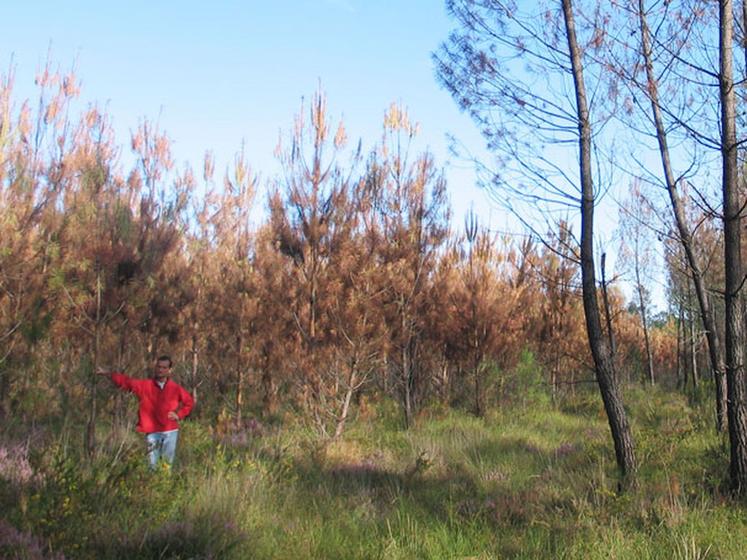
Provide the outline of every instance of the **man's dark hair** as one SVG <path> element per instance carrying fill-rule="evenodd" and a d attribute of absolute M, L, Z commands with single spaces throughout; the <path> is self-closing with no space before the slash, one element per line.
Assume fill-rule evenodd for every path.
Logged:
<path fill-rule="evenodd" d="M 173 363 L 169 355 L 162 355 L 157 358 L 157 362 L 164 361 L 168 361 L 169 363 L 169 367 L 172 367 Z"/>

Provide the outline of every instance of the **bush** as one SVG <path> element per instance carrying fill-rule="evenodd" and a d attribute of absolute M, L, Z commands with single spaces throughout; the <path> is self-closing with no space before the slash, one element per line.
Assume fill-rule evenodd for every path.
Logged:
<path fill-rule="evenodd" d="M 515 389 L 515 400 L 516 398 L 518 407 L 524 409 L 528 407 L 541 407 L 549 406 L 551 399 L 547 384 L 542 372 L 541 365 L 537 362 L 533 353 L 529 349 L 524 349 L 521 353 L 517 364 L 509 373 L 508 375 Z"/>
<path fill-rule="evenodd" d="M 7 560 L 64 560 L 65 556 L 61 553 L 57 553 L 49 552 L 49 547 L 41 539 L 30 533 L 20 531 L 3 519 L 0 519 L 0 558 Z"/>

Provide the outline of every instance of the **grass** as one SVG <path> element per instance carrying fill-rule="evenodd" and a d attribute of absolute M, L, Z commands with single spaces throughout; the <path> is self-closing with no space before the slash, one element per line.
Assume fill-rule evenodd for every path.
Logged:
<path fill-rule="evenodd" d="M 187 422 L 180 439 L 180 463 L 171 474 L 152 474 L 145 469 L 139 437 L 116 427 L 92 464 L 81 460 L 68 432 L 48 433 L 45 453 L 31 453 L 30 462 L 43 477 L 19 481 L 0 470 L 0 514 L 22 537 L 0 544 L 0 556 L 30 558 L 41 542 L 46 543 L 46 553 L 64 553 L 67 558 L 121 558 L 312 559 L 335 558 L 386 559 L 596 558 L 689 560 L 743 558 L 747 545 L 747 519 L 743 504 L 733 501 L 724 490 L 728 453 L 723 440 L 713 432 L 707 414 L 678 394 L 647 390 L 630 390 L 627 400 L 634 429 L 640 468 L 638 489 L 620 496 L 608 428 L 595 397 L 582 395 L 556 409 L 542 398 L 523 409 L 495 409 L 483 420 L 455 410 L 427 410 L 410 430 L 400 429 L 392 403 L 383 403 L 351 424 L 344 438 L 322 447 L 302 428 L 270 429 L 230 443 L 217 441 L 206 422 Z M 22 555 L 20 542 L 32 542 Z"/>

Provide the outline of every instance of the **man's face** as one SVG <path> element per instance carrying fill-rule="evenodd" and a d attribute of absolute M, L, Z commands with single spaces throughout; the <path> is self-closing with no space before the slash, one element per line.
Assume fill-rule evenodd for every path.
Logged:
<path fill-rule="evenodd" d="M 162 380 L 167 378 L 170 374 L 171 366 L 169 360 L 157 360 L 155 368 L 155 375 L 156 379 Z"/>

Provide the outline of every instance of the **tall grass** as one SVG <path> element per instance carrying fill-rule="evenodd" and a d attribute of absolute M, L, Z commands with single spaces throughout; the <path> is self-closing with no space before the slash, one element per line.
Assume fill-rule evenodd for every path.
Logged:
<path fill-rule="evenodd" d="M 301 427 L 257 430 L 244 437 L 217 438 L 205 422 L 187 422 L 181 435 L 179 463 L 170 474 L 147 471 L 139 436 L 115 426 L 93 462 L 84 461 L 70 431 L 52 431 L 24 447 L 4 433 L 5 461 L 17 461 L 0 469 L 0 508 L 10 536 L 0 543 L 0 556 L 31 558 L 41 547 L 47 556 L 63 554 L 68 558 L 197 558 L 318 559 L 322 558 L 411 559 L 495 558 L 662 559 L 744 558 L 747 547 L 747 520 L 743 504 L 733 502 L 723 488 L 729 451 L 712 429 L 707 411 L 680 396 L 665 392 L 634 390 L 627 395 L 641 464 L 639 489 L 622 495 L 617 492 L 617 476 L 606 421 L 595 398 L 582 395 L 558 409 L 544 399 L 522 408 L 498 409 L 482 419 L 454 410 L 435 409 L 422 414 L 410 430 L 400 429 L 392 403 L 382 403 L 354 422 L 342 439 L 323 446 Z M 34 553 L 17 554 L 25 541 Z"/>

